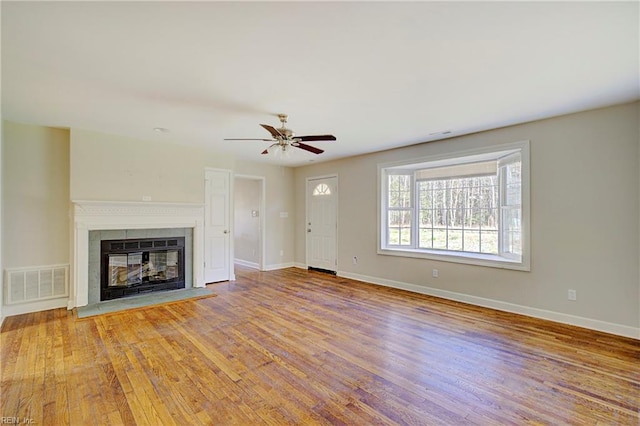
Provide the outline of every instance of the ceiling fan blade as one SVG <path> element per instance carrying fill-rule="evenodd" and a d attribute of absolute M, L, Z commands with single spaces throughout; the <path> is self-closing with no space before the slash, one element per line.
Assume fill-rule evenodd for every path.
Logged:
<path fill-rule="evenodd" d="M 260 124 L 260 126 L 261 126 L 267 130 L 275 139 L 284 138 L 286 137 L 280 133 L 277 129 L 272 126 L 263 124 Z"/>
<path fill-rule="evenodd" d="M 292 145 L 294 146 L 301 149 L 311 152 L 315 154 L 320 154 L 324 152 L 324 150 L 315 147 L 302 143 L 298 142 L 298 143 Z"/>
<path fill-rule="evenodd" d="M 308 136 L 295 136 L 295 139 L 299 139 L 301 141 L 335 141 L 336 137 L 332 135 L 312 135 Z"/>
<path fill-rule="evenodd" d="M 266 149 L 260 153 L 263 155 L 269 154 L 268 150 Z"/>
<path fill-rule="evenodd" d="M 241 138 L 226 138 L 223 140 L 227 140 L 231 141 L 233 140 L 240 141 L 264 141 L 273 142 L 273 139 L 259 139 Z"/>

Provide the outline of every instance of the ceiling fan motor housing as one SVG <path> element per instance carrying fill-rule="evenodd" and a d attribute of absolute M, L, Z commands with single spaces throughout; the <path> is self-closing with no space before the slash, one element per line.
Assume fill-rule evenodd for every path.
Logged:
<path fill-rule="evenodd" d="M 295 134 L 292 130 L 285 127 L 282 127 L 278 129 L 279 132 L 288 139 L 294 138 Z"/>
<path fill-rule="evenodd" d="M 288 139 L 290 139 L 295 136 L 294 132 L 286 127 L 288 116 L 287 114 L 278 114 L 278 117 L 282 124 L 282 127 L 278 129 L 279 132 Z"/>

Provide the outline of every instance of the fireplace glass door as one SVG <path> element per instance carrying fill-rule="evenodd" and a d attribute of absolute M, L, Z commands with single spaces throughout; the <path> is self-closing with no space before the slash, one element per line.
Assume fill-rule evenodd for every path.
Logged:
<path fill-rule="evenodd" d="M 131 286 L 142 282 L 143 262 L 143 255 L 142 251 L 137 253 L 119 254 L 108 254 L 108 275 L 109 279 L 108 286 L 110 287 Z"/>
<path fill-rule="evenodd" d="M 179 252 L 176 250 L 165 250 L 167 251 L 148 252 L 148 262 L 145 263 L 144 278 L 151 282 L 156 281 L 161 281 L 174 279 L 180 276 L 179 265 Z"/>
<path fill-rule="evenodd" d="M 176 289 L 185 287 L 184 254 L 184 237 L 163 238 L 128 239 L 124 240 L 101 240 L 101 300 L 108 300 L 121 297 L 125 297 L 146 292 Z"/>

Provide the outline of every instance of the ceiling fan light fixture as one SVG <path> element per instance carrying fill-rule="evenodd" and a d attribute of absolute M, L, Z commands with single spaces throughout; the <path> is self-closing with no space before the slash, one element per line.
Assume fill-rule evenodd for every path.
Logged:
<path fill-rule="evenodd" d="M 289 159 L 291 155 L 291 148 L 290 144 L 286 143 L 276 143 L 272 145 L 267 149 L 269 154 L 273 157 L 280 159 Z"/>

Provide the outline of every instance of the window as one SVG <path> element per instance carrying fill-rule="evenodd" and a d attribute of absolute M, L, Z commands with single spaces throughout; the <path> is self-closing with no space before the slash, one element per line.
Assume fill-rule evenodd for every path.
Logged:
<path fill-rule="evenodd" d="M 388 222 L 387 231 L 388 241 L 390 245 L 406 246 L 411 245 L 412 217 L 412 179 L 410 175 L 389 175 L 388 200 Z"/>
<path fill-rule="evenodd" d="M 520 142 L 482 150 L 478 150 L 437 157 L 420 159 L 405 163 L 379 166 L 381 182 L 380 254 L 386 254 L 427 258 L 523 270 L 529 270 L 528 250 L 528 142 Z"/>
<path fill-rule="evenodd" d="M 331 194 L 331 190 L 329 186 L 323 183 L 321 183 L 316 186 L 313 191 L 312 195 L 314 196 L 329 195 Z"/>

